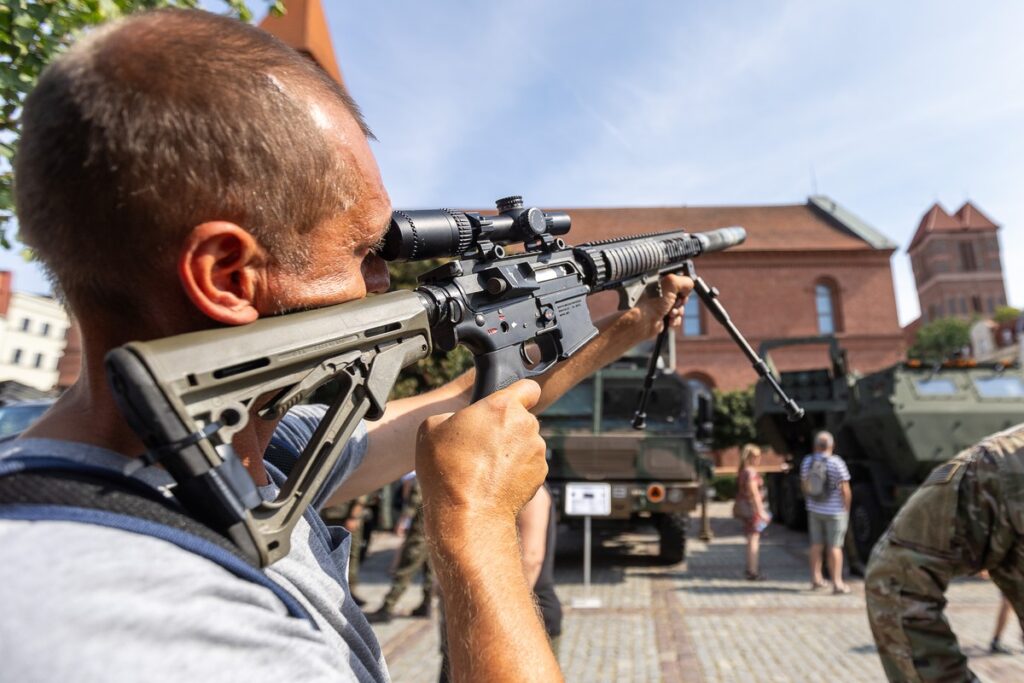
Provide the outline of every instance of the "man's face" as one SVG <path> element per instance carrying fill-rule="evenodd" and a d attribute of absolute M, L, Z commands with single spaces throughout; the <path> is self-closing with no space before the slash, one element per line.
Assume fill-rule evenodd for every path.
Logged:
<path fill-rule="evenodd" d="M 385 292 L 390 285 L 386 263 L 373 252 L 390 222 L 391 204 L 367 140 L 357 122 L 341 104 L 312 99 L 308 104 L 311 115 L 339 157 L 345 175 L 350 201 L 341 213 L 319 225 L 304 237 L 309 258 L 307 267 L 298 273 L 275 272 L 270 277 L 269 289 L 276 309 L 290 310 L 318 307 L 362 298 L 371 292 Z"/>

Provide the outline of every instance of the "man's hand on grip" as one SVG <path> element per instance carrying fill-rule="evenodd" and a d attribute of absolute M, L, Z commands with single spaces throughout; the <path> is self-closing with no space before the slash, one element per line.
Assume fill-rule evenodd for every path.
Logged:
<path fill-rule="evenodd" d="M 540 437 L 538 419 L 528 411 L 539 401 L 541 389 L 533 380 L 521 380 L 457 412 L 428 418 L 420 427 L 417 441 L 416 470 L 421 483 L 428 523 L 440 516 L 460 514 L 476 518 L 504 519 L 512 523 L 520 510 L 533 496 L 547 474 L 544 440 Z"/>
<path fill-rule="evenodd" d="M 662 330 L 664 317 L 669 315 L 669 322 L 672 327 L 680 327 L 682 319 L 683 308 L 693 288 L 693 281 L 688 277 L 680 275 L 670 274 L 662 277 L 660 281 L 661 297 L 645 297 L 641 299 L 633 310 L 639 316 L 645 337 L 653 336 Z"/>

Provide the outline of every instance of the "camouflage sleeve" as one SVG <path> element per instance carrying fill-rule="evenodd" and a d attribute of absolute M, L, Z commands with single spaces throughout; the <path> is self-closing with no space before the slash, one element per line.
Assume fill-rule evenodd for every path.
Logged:
<path fill-rule="evenodd" d="M 987 555 L 985 564 L 993 580 L 1010 603 L 1024 629 L 1024 545 L 1020 542 L 1024 532 L 1024 428 L 1005 434 L 991 445 L 987 458 L 983 461 L 982 476 L 998 483 L 1001 493 L 997 508 L 993 532 L 986 542 Z M 987 482 L 981 481 L 978 486 L 986 491 L 992 488 Z"/>
<path fill-rule="evenodd" d="M 946 603 L 944 594 L 952 577 L 965 573 L 964 545 L 958 533 L 958 508 L 961 504 L 961 486 L 974 455 L 968 451 L 935 470 L 903 507 L 872 553 L 865 581 L 869 621 L 886 674 L 890 681 L 966 681 L 975 679 L 943 613 Z"/>

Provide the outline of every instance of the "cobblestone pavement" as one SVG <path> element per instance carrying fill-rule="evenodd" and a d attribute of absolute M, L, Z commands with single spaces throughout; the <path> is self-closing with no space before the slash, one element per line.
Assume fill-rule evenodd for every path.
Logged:
<path fill-rule="evenodd" d="M 885 681 L 865 616 L 862 583 L 851 577 L 852 595 L 838 596 L 807 591 L 806 535 L 772 527 L 762 540 L 762 571 L 770 578 L 754 585 L 742 579 L 744 545 L 738 524 L 728 517 L 730 504 L 712 505 L 713 542 L 707 544 L 691 538 L 687 564 L 660 566 L 655 557 L 657 546 L 654 534 L 629 534 L 606 540 L 595 553 L 591 593 L 603 602 L 599 609 L 572 609 L 571 600 L 584 595 L 580 533 L 562 529 L 557 571 L 558 591 L 566 607 L 560 658 L 568 682 L 661 682 L 802 681 Z M 973 579 L 956 582 L 950 589 L 947 613 L 975 672 L 985 681 L 1024 681 L 1024 653 L 1019 626 L 1012 622 L 1003 638 L 1017 656 L 989 656 L 987 648 L 999 602 L 997 589 L 987 581 Z M 437 681 L 437 624 L 431 620 L 402 618 L 376 628 L 395 683 Z M 383 534 L 375 537 L 358 592 L 369 600 L 369 610 L 378 607 L 387 589 L 387 569 L 398 543 L 394 537 Z M 404 615 L 420 603 L 420 588 L 413 585 L 399 603 L 396 612 Z"/>

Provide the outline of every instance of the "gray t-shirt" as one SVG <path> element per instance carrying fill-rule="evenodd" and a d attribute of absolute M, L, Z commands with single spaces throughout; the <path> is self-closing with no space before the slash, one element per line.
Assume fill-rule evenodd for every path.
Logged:
<path fill-rule="evenodd" d="M 234 576 L 219 565 L 162 540 L 117 529 L 70 522 L 0 520 L 0 679 L 25 683 L 63 681 L 231 681 L 283 683 L 293 681 L 389 681 L 378 640 L 350 594 L 346 578 L 350 539 L 346 529 L 325 526 L 312 508 L 293 530 L 291 552 L 266 570 L 268 576 L 287 590 L 312 614 L 320 629 L 316 632 L 306 620 L 288 616 L 284 605 L 270 590 Z M 57 456 L 121 471 L 130 460 L 113 452 L 83 444 L 43 439 L 22 439 L 0 447 L 0 458 Z M 299 406 L 284 419 L 273 437 L 279 444 L 299 451 L 323 415 L 323 406 Z M 360 464 L 366 451 L 366 428 L 361 424 L 329 479 L 320 503 Z M 157 488 L 173 483 L 166 471 L 147 467 L 133 476 Z M 268 465 L 274 483 L 260 488 L 265 500 L 274 497 L 284 477 Z"/>

